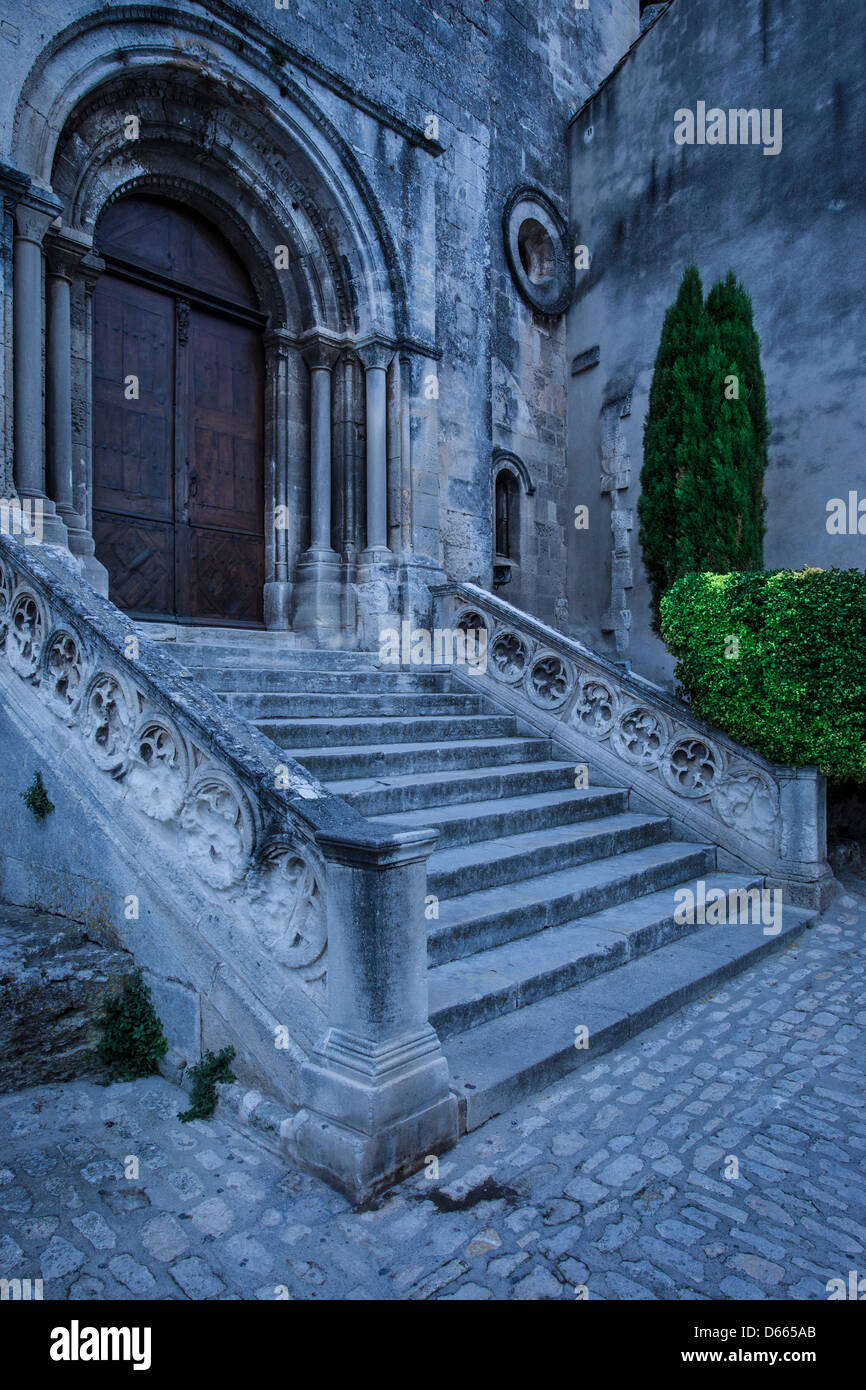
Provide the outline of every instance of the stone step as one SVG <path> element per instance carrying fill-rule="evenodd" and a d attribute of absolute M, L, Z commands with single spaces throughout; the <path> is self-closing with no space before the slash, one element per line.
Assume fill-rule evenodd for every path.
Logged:
<path fill-rule="evenodd" d="M 427 891 L 448 900 L 467 892 L 476 893 L 483 890 L 531 880 L 538 876 L 572 868 L 596 859 L 609 858 L 664 841 L 670 838 L 670 820 L 664 816 L 625 812 L 591 821 L 538 831 L 523 832 L 434 852 L 428 860 Z"/>
<path fill-rule="evenodd" d="M 692 880 L 542 931 L 431 969 L 428 976 L 431 1019 L 441 1038 L 452 1035 L 586 981 L 697 930 L 696 926 L 680 924 L 674 920 L 677 889 L 686 888 L 697 894 L 698 880 Z M 760 887 L 761 879 L 715 872 L 704 879 L 706 890 L 719 889 L 725 892 Z"/>
<path fill-rule="evenodd" d="M 233 645 L 218 645 L 212 642 L 162 641 L 159 647 L 183 663 L 200 667 L 215 667 L 221 669 L 243 669 L 248 665 L 276 670 L 317 671 L 375 671 L 380 669 L 377 654 L 370 652 L 342 652 L 284 648 L 279 646 L 254 643 L 237 643 Z"/>
<path fill-rule="evenodd" d="M 299 750 L 306 748 L 347 748 L 347 767 L 351 765 L 349 755 L 352 747 L 357 745 L 396 744 L 480 738 L 514 737 L 517 733 L 517 721 L 512 714 L 472 714 L 461 716 L 428 716 L 379 718 L 369 717 L 255 719 L 256 726 L 281 747 Z M 341 794 L 344 784 L 350 794 L 358 787 L 357 780 L 341 782 L 334 790 Z M 370 785 L 367 779 L 363 779 L 364 789 Z"/>
<path fill-rule="evenodd" d="M 430 742 L 395 744 L 356 745 L 346 749 L 312 748 L 283 749 L 287 754 L 302 764 L 321 781 L 338 778 L 348 769 L 355 775 L 371 777 L 440 770 L 445 772 L 457 769 L 466 769 L 542 760 L 550 754 L 550 740 L 543 737 L 534 738 L 516 737 L 508 738 L 456 740 L 448 743 Z"/>
<path fill-rule="evenodd" d="M 103 993 L 119 989 L 134 966 L 130 955 L 108 949 L 88 938 L 82 927 L 65 919 L 17 907 L 0 906 L 0 1093 L 87 1076 L 102 1076 L 105 1069 L 93 1050 L 100 1036 L 96 1021 L 101 1010 Z"/>
<path fill-rule="evenodd" d="M 685 936 L 600 975 L 520 1009 L 513 1009 L 445 1040 L 444 1047 L 461 1113 L 461 1128 L 471 1130 L 574 1069 L 600 1057 L 694 999 L 704 997 L 733 976 L 794 939 L 815 919 L 816 912 L 785 906 L 781 931 L 776 936 L 765 936 L 761 925 L 701 926 Z M 590 1035 L 588 1048 L 575 1047 L 575 1027 L 586 1026 Z"/>
<path fill-rule="evenodd" d="M 715 868 L 715 847 L 670 840 L 523 881 L 469 893 L 439 903 L 439 919 L 432 922 L 428 937 L 428 962 L 435 966 L 548 928 L 707 873 Z"/>
<path fill-rule="evenodd" d="M 383 816 L 420 807 L 453 805 L 463 803 L 560 790 L 573 784 L 573 764 L 553 761 L 544 761 L 510 766 L 453 771 L 441 776 L 425 773 L 376 779 L 359 779 L 328 782 L 327 786 L 367 816 Z"/>
<path fill-rule="evenodd" d="M 507 797 L 450 806 L 430 806 L 404 812 L 398 817 L 379 815 L 369 818 L 384 826 L 409 829 L 431 827 L 438 830 L 437 852 L 446 848 L 500 837 L 518 829 L 536 831 L 615 814 L 627 810 L 629 793 L 623 788 L 597 787 L 575 789 L 570 786 L 566 790 Z"/>
<path fill-rule="evenodd" d="M 309 641 L 302 635 L 287 631 L 280 631 L 249 627 L 183 623 L 152 619 L 136 619 L 133 624 L 136 630 L 146 635 L 152 640 L 171 642 L 187 645 L 207 644 L 222 648 L 228 646 L 243 646 L 247 648 L 262 648 L 312 650 Z"/>
<path fill-rule="evenodd" d="M 345 691 L 338 693 L 318 693 L 314 690 L 301 693 L 296 692 L 242 691 L 224 693 L 221 697 L 238 714 L 249 719 L 323 717 L 329 715 L 338 718 L 349 715 L 362 719 L 436 716 L 440 717 L 479 714 L 485 709 L 485 702 L 478 696 L 460 693 L 414 692 L 373 693 Z"/>
<path fill-rule="evenodd" d="M 336 670 L 313 668 L 277 667 L 256 664 L 236 668 L 189 665 L 190 673 L 217 693 L 232 692 L 277 692 L 311 694 L 321 692 L 343 694 L 369 694 L 371 706 L 375 713 L 377 696 L 382 694 L 431 692 L 443 694 L 466 693 L 461 689 L 455 690 L 450 673 L 439 672 L 416 675 L 376 670 Z"/>

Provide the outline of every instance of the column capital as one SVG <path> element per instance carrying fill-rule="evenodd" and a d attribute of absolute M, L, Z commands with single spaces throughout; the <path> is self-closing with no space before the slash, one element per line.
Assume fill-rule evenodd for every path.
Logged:
<path fill-rule="evenodd" d="M 0 197 L 3 201 L 3 210 L 7 213 L 12 213 L 31 186 L 31 179 L 13 166 L 0 162 Z"/>
<path fill-rule="evenodd" d="M 325 337 L 318 335 L 316 337 L 306 340 L 302 347 L 302 356 L 311 372 L 318 369 L 331 371 L 338 360 L 342 347 Z"/>
<path fill-rule="evenodd" d="M 17 205 L 15 211 L 16 234 L 19 238 L 41 245 L 46 232 L 62 211 L 62 204 L 51 190 L 32 186 Z"/>
<path fill-rule="evenodd" d="M 79 259 L 77 267 L 77 273 L 83 279 L 86 290 L 92 293 L 101 274 L 105 271 L 106 265 L 104 259 L 90 251 Z"/>
<path fill-rule="evenodd" d="M 51 228 L 46 234 L 44 242 L 49 274 L 71 280 L 79 265 L 88 258 L 95 262 L 98 258 L 92 256 L 92 237 L 65 227 Z"/>
<path fill-rule="evenodd" d="M 396 350 L 393 344 L 381 339 L 370 339 L 358 345 L 356 351 L 366 370 L 375 369 L 387 370 L 395 355 Z"/>
<path fill-rule="evenodd" d="M 278 358 L 287 359 L 290 351 L 299 349 L 299 344 L 297 338 L 285 328 L 275 328 L 267 331 L 263 337 L 264 346 L 268 353 Z"/>

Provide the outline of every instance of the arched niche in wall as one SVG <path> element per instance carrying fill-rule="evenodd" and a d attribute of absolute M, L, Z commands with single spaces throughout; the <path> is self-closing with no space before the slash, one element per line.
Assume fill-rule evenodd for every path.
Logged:
<path fill-rule="evenodd" d="M 534 529 L 530 512 L 534 507 L 535 489 L 525 463 L 513 452 L 497 448 L 493 452 L 491 478 L 492 536 L 492 582 L 495 590 L 509 584 L 509 598 L 523 588 L 526 576 L 532 572 Z"/>

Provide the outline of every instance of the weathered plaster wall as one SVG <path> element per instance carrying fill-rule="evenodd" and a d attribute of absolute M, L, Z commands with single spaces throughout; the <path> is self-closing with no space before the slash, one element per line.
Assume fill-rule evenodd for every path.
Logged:
<path fill-rule="evenodd" d="M 632 615 L 628 655 L 636 669 L 659 680 L 668 677 L 672 663 L 649 629 L 647 590 L 638 553 L 636 511 L 647 395 L 665 308 L 674 299 L 683 268 L 694 259 L 707 288 L 732 266 L 751 294 L 762 348 L 771 423 L 766 566 L 865 566 L 866 537 L 828 535 L 826 502 L 863 486 L 862 439 L 866 416 L 863 382 L 866 332 L 860 301 L 862 249 L 866 232 L 866 177 L 862 157 L 866 132 L 866 35 L 857 6 L 816 6 L 808 0 L 746 0 L 734 7 L 710 7 L 698 0 L 674 0 L 569 128 L 574 239 L 592 250 L 592 268 L 580 276 L 568 325 L 569 361 L 598 344 L 600 363 L 569 378 L 569 504 L 590 506 L 590 528 L 569 533 L 569 593 L 574 633 L 597 645 L 611 593 L 611 501 L 599 488 L 599 472 L 618 473 L 617 509 L 634 511 L 631 551 L 634 585 L 624 593 Z M 703 99 L 709 107 L 782 108 L 782 153 L 765 157 L 760 147 L 675 145 L 674 113 Z"/>

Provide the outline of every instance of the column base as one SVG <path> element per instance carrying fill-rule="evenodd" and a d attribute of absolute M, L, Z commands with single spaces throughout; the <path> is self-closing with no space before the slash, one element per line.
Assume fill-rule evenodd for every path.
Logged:
<path fill-rule="evenodd" d="M 54 502 L 43 494 L 37 493 L 29 493 L 20 488 L 19 493 L 24 507 L 29 507 L 38 543 L 69 551 L 68 530 L 62 518 L 58 515 Z"/>
<path fill-rule="evenodd" d="M 85 555 L 80 557 L 83 577 L 94 590 L 103 597 L 108 598 L 109 594 L 109 575 L 107 569 L 96 559 L 95 555 Z"/>
<path fill-rule="evenodd" d="M 447 1063 L 434 1030 L 428 1025 L 419 1034 L 380 1045 L 333 1028 L 322 1049 L 301 1068 L 301 1089 L 306 1105 L 296 1116 L 286 1141 L 292 1157 L 359 1203 L 421 1167 L 427 1157 L 450 1149 L 458 1139 L 458 1110 L 456 1097 L 450 1093 Z"/>
<path fill-rule="evenodd" d="M 107 569 L 95 558 L 95 543 L 83 517 L 70 508 L 60 507 L 58 512 L 67 529 L 68 545 L 69 551 L 79 564 L 80 572 L 87 583 L 103 597 L 108 597 L 109 587 L 109 578 Z"/>
<path fill-rule="evenodd" d="M 290 1137 L 285 1141 L 288 1155 L 305 1169 L 342 1192 L 356 1205 L 364 1202 L 423 1167 L 427 1158 L 446 1152 L 458 1141 L 457 1097 L 449 1097 L 373 1135 L 367 1135 L 331 1119 L 303 1109 L 295 1116 Z"/>
<path fill-rule="evenodd" d="M 402 618 L 416 628 L 433 629 L 435 625 L 431 587 L 447 582 L 447 574 L 437 562 L 409 554 L 402 557 L 400 566 L 402 590 Z"/>
<path fill-rule="evenodd" d="M 358 557 L 358 564 L 359 576 L 367 569 L 379 570 L 383 569 L 393 569 L 397 562 L 395 554 L 387 546 L 366 547 Z"/>
<path fill-rule="evenodd" d="M 314 635 L 336 634 L 342 627 L 342 613 L 343 567 L 339 556 L 333 550 L 311 548 L 299 559 L 295 573 L 293 630 Z"/>
<path fill-rule="evenodd" d="M 293 591 L 293 584 L 284 580 L 265 582 L 263 593 L 263 614 L 265 626 L 268 630 L 287 631 L 291 629 L 291 614 Z"/>
<path fill-rule="evenodd" d="M 358 558 L 356 586 L 358 622 L 361 646 L 365 649 L 380 649 L 383 631 L 398 628 L 401 617 L 400 592 L 401 588 L 397 558 L 389 549 L 382 547 L 366 548 Z"/>

